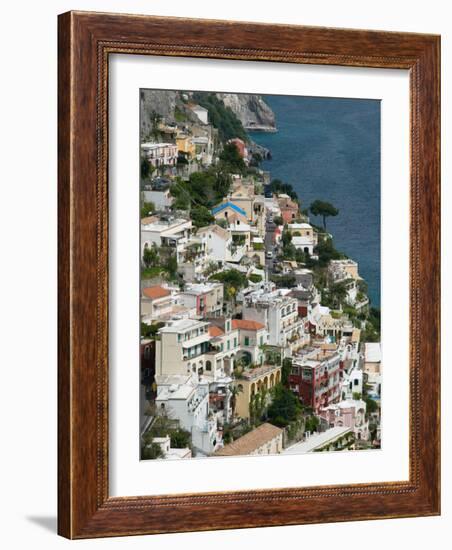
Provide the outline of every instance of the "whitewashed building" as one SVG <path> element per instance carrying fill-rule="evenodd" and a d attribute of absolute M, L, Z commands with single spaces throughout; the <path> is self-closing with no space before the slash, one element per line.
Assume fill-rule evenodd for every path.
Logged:
<path fill-rule="evenodd" d="M 181 428 L 190 432 L 193 446 L 199 453 L 209 455 L 221 446 L 221 433 L 218 428 L 217 420 L 215 415 L 210 415 L 209 404 L 209 382 L 198 381 L 194 376 L 172 376 L 156 378 L 157 383 L 156 410 L 161 414 L 166 414 L 171 419 L 177 419 Z"/>
<path fill-rule="evenodd" d="M 317 234 L 312 226 L 308 223 L 289 223 L 288 226 L 288 230 L 292 236 L 292 243 L 296 249 L 299 249 L 306 253 L 308 253 L 312 256 L 315 256 L 314 249 L 318 243 L 318 238 Z"/>
<path fill-rule="evenodd" d="M 291 289 L 276 289 L 271 285 L 267 284 L 264 288 L 255 291 L 244 296 L 243 313 L 243 318 L 257 321 L 267 325 L 269 334 L 268 344 L 272 346 L 278 346 L 284 348 L 285 355 L 290 355 L 297 349 L 309 342 L 309 336 L 305 332 L 303 319 L 299 319 L 298 312 L 298 304 L 297 299 L 290 296 Z"/>
<path fill-rule="evenodd" d="M 182 218 L 176 218 L 172 216 L 162 217 L 152 216 L 141 220 L 141 247 L 142 257 L 145 248 L 151 248 L 154 243 L 157 247 L 166 246 L 175 250 L 178 263 L 182 261 L 182 255 L 191 235 L 192 229 L 192 221 Z"/>
<path fill-rule="evenodd" d="M 177 165 L 178 151 L 177 145 L 170 143 L 159 143 L 147 142 L 141 144 L 141 148 L 150 164 L 155 168 L 167 166 L 173 167 Z"/>

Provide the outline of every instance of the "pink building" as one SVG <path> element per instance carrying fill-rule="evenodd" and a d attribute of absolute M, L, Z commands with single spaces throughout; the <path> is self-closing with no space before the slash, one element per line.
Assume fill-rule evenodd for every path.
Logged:
<path fill-rule="evenodd" d="M 278 196 L 278 202 L 284 224 L 291 224 L 298 218 L 299 208 L 298 204 L 286 195 L 283 194 Z"/>
<path fill-rule="evenodd" d="M 361 440 L 368 440 L 369 436 L 368 421 L 366 421 L 366 403 L 362 400 L 345 400 L 338 403 L 330 405 L 320 410 L 319 415 L 322 419 L 326 421 L 329 427 L 349 427 L 354 431 L 356 439 Z"/>

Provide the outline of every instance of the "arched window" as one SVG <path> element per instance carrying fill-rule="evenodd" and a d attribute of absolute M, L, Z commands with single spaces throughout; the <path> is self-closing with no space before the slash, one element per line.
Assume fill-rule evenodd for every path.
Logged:
<path fill-rule="evenodd" d="M 212 370 L 212 366 L 211 361 L 207 360 L 209 361 L 206 361 L 206 371 L 210 371 Z"/>

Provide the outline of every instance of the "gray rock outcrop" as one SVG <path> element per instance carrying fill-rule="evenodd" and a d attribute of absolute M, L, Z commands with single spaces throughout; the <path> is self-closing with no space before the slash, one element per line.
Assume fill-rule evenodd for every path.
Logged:
<path fill-rule="evenodd" d="M 240 120 L 246 130 L 263 131 L 276 131 L 275 116 L 272 110 L 260 95 L 249 94 L 216 93 L 217 97 L 223 101 L 225 105 L 231 109 Z"/>

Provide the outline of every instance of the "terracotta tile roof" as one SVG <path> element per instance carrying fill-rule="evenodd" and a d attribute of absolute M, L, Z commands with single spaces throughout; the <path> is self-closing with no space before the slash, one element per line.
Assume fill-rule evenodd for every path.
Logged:
<path fill-rule="evenodd" d="M 224 331 L 220 328 L 214 325 L 210 326 L 209 327 L 208 332 L 209 330 L 209 335 L 213 337 L 216 337 L 224 335 Z"/>
<path fill-rule="evenodd" d="M 220 449 L 214 453 L 217 456 L 225 456 L 246 455 L 251 453 L 281 434 L 282 434 L 283 430 L 268 423 L 261 424 L 262 425 Z"/>
<path fill-rule="evenodd" d="M 169 290 L 158 285 L 154 286 L 150 287 L 144 288 L 142 292 L 147 298 L 154 299 L 160 298 L 171 295 L 171 293 Z"/>
<path fill-rule="evenodd" d="M 232 322 L 232 328 L 235 329 L 251 330 L 256 331 L 265 328 L 265 325 L 256 321 L 250 320 L 245 320 L 233 319 Z"/>

